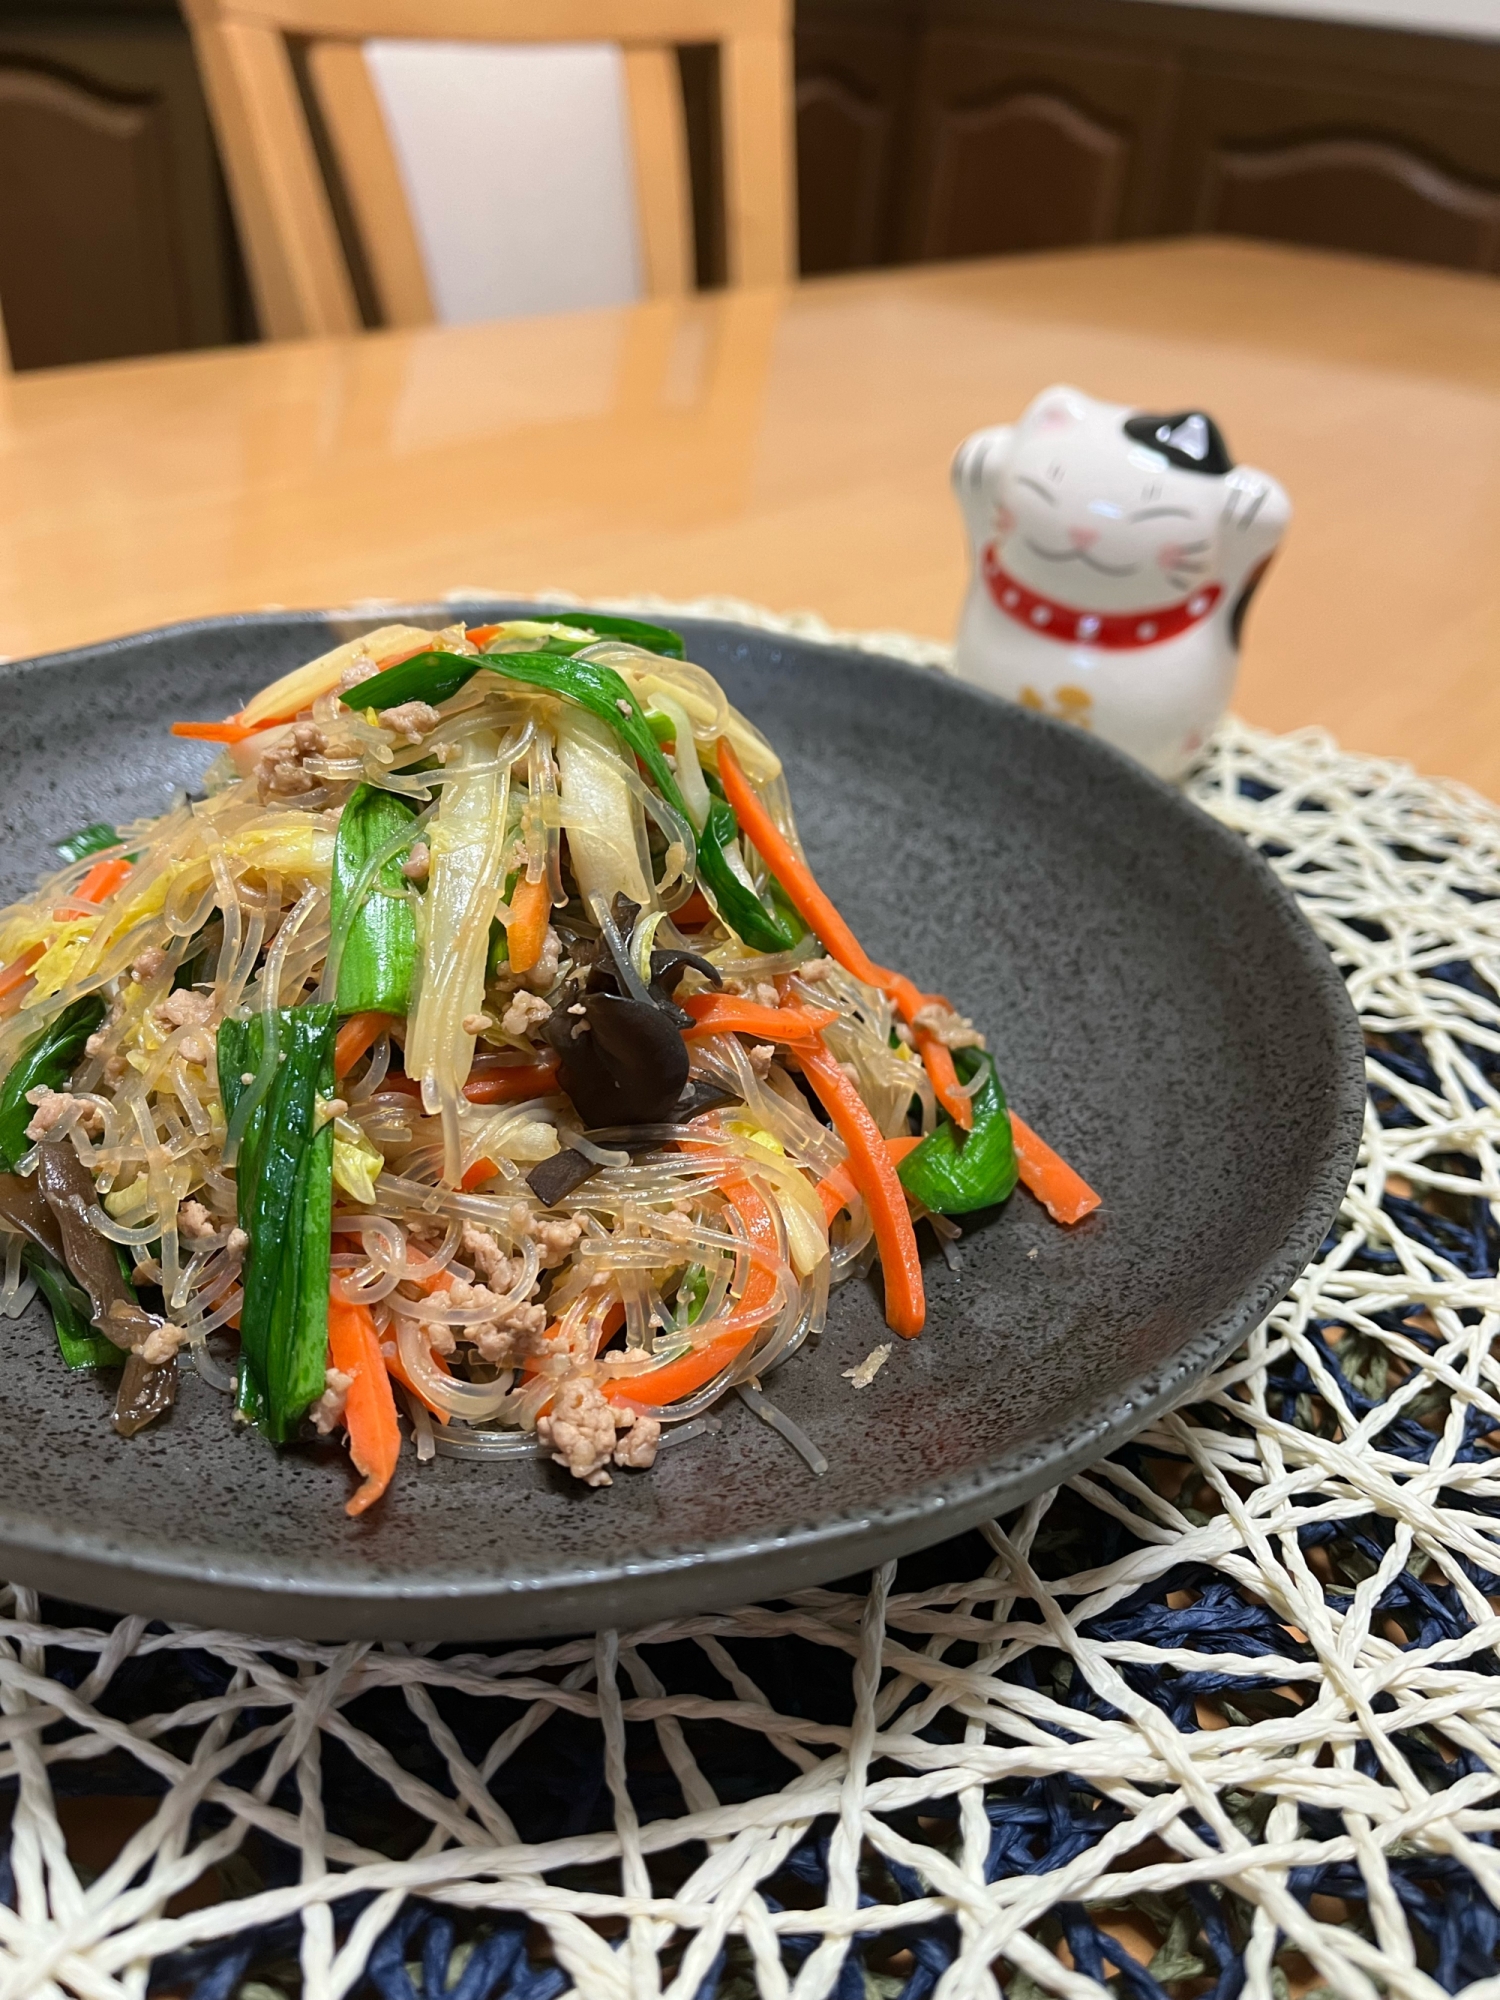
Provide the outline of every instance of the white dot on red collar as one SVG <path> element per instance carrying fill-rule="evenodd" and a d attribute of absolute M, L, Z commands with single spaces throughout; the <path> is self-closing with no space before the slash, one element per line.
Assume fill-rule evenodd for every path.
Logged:
<path fill-rule="evenodd" d="M 1048 607 L 1040 605 L 1034 608 L 1030 614 L 1032 622 L 1040 626 L 1050 623 L 1052 613 Z"/>
<path fill-rule="evenodd" d="M 1003 596 L 1003 604 L 1008 607 L 1014 607 L 1019 601 L 1019 593 L 1012 587 L 1006 590 Z"/>
<path fill-rule="evenodd" d="M 1144 621 L 1136 627 L 1136 636 L 1142 640 L 1151 640 L 1157 635 L 1157 627 L 1155 623 L 1150 621 Z"/>
<path fill-rule="evenodd" d="M 1190 599 L 1188 607 L 1190 613 L 1196 616 L 1201 614 L 1207 608 L 1208 600 L 1205 596 L 1199 595 Z"/>
<path fill-rule="evenodd" d="M 1088 614 L 1079 619 L 1077 627 L 1078 636 L 1085 638 L 1091 638 L 1100 630 L 1101 619 L 1097 615 Z"/>

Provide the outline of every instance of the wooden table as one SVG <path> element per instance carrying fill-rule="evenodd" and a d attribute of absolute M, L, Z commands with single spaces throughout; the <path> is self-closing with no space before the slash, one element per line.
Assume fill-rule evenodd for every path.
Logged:
<path fill-rule="evenodd" d="M 1204 240 L 816 281 L 789 293 L 750 293 L 505 324 L 248 349 L 23 376 L 0 386 L 0 652 L 19 655 L 208 612 L 434 595 L 464 585 L 527 592 L 559 585 L 586 595 L 731 593 L 778 608 L 812 607 L 837 624 L 950 632 L 967 563 L 946 474 L 953 447 L 974 426 L 1015 415 L 1038 388 L 1061 378 L 1116 401 L 1212 409 L 1239 455 L 1278 474 L 1298 509 L 1286 547 L 1252 614 L 1237 707 L 1251 720 L 1279 729 L 1320 722 L 1352 747 L 1400 755 L 1500 796 L 1500 292 L 1491 279 Z"/>

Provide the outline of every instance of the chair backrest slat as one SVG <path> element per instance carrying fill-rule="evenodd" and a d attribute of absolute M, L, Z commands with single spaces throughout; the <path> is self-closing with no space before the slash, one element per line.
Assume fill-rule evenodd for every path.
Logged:
<path fill-rule="evenodd" d="M 623 51 L 636 175 L 637 206 L 646 289 L 653 296 L 679 295 L 693 289 L 694 266 L 690 175 L 683 98 L 674 52 L 670 46 L 629 46 Z"/>
<path fill-rule="evenodd" d="M 727 263 L 730 284 L 784 283 L 794 272 L 789 0 L 184 0 L 238 218 L 263 331 L 272 338 L 351 332 L 362 324 L 355 290 L 301 95 L 287 38 L 304 43 L 306 71 L 384 324 L 409 327 L 432 322 L 432 299 L 408 199 L 361 44 L 376 39 L 513 43 L 613 42 L 623 50 L 646 289 L 654 296 L 681 294 L 693 285 L 693 233 L 686 125 L 676 47 L 715 42 L 719 48 Z"/>
<path fill-rule="evenodd" d="M 187 0 L 188 10 L 276 26 L 284 33 L 350 39 L 372 38 L 552 43 L 608 41 L 622 45 L 717 43 L 735 35 L 785 31 L 787 13 L 781 0 Z"/>
<path fill-rule="evenodd" d="M 321 39 L 307 45 L 308 74 L 348 198 L 384 325 L 411 328 L 432 323 L 434 314 L 425 266 L 384 116 L 360 42 Z"/>

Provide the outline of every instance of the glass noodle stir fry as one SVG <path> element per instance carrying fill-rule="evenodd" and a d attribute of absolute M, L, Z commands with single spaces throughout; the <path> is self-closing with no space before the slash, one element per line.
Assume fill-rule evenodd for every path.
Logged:
<path fill-rule="evenodd" d="M 1004 1201 L 1019 1176 L 1066 1223 L 1098 1204 L 1084 1183 L 1010 1112 L 981 1035 L 943 999 L 872 963 L 806 867 L 778 755 L 666 629 L 584 613 L 466 630 L 387 626 L 286 674 L 225 723 L 177 723 L 175 733 L 222 744 L 199 797 L 132 828 L 86 828 L 32 901 L 0 912 L 0 1312 L 45 1296 L 66 1366 L 119 1372 L 113 1425 L 129 1435 L 170 1409 L 184 1360 L 276 1445 L 341 1432 L 362 1482 L 347 1505 L 359 1514 L 383 1494 L 397 1466 L 404 1406 L 418 1457 L 547 1454 L 590 1485 L 652 1462 L 665 1426 L 695 1419 L 733 1386 L 815 1458 L 796 1427 L 757 1396 L 759 1381 L 821 1326 L 831 1285 L 879 1260 L 890 1327 L 916 1337 L 926 1314 L 915 1227 Z"/>

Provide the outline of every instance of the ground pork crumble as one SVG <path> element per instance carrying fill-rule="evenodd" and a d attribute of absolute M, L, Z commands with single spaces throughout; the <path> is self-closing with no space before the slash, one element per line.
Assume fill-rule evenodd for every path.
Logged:
<path fill-rule="evenodd" d="M 775 984 L 768 980 L 756 980 L 727 977 L 723 984 L 723 990 L 727 993 L 742 997 L 758 1005 L 777 1010 L 782 1004 Z"/>
<path fill-rule="evenodd" d="M 298 723 L 290 735 L 265 752 L 256 764 L 255 774 L 260 802 L 264 805 L 274 800 L 292 798 L 315 790 L 323 782 L 316 774 L 306 769 L 307 761 L 324 755 L 328 743 L 322 731 L 313 723 Z"/>
<path fill-rule="evenodd" d="M 659 1421 L 612 1405 L 601 1393 L 591 1373 L 592 1339 L 587 1327 L 550 1323 L 546 1305 L 505 1297 L 521 1279 L 525 1259 L 511 1256 L 491 1230 L 466 1222 L 459 1243 L 459 1261 L 474 1273 L 473 1281 L 451 1272 L 440 1290 L 423 1297 L 414 1286 L 405 1286 L 435 1352 L 450 1356 L 462 1341 L 473 1346 L 482 1360 L 501 1370 L 528 1364 L 557 1383 L 551 1412 L 539 1421 L 538 1436 L 556 1461 L 589 1485 L 609 1485 L 608 1465 L 644 1469 L 653 1464 L 660 1438 Z M 543 1269 L 564 1262 L 578 1242 L 582 1225 L 573 1219 L 537 1215 L 519 1201 L 511 1214 L 515 1237 L 534 1239 Z M 457 1326 L 426 1317 L 423 1308 L 483 1310 L 484 1318 Z"/>
<path fill-rule="evenodd" d="M 521 990 L 510 1000 L 500 1024 L 504 1033 L 515 1039 L 523 1039 L 550 1016 L 552 1010 L 548 1002 L 530 991 Z"/>
<path fill-rule="evenodd" d="M 34 1114 L 25 1129 L 25 1137 L 38 1142 L 48 1137 L 70 1112 L 78 1111 L 77 1125 L 88 1137 L 98 1137 L 104 1129 L 102 1112 L 91 1100 L 65 1092 L 54 1091 L 44 1086 L 38 1086 L 26 1094 L 26 1102 L 34 1107 Z"/>
<path fill-rule="evenodd" d="M 660 1421 L 609 1403 L 591 1377 L 580 1372 L 565 1379 L 556 1391 L 550 1413 L 538 1419 L 537 1437 L 555 1461 L 588 1486 L 612 1485 L 607 1465 L 645 1469 L 654 1462 L 660 1439 Z"/>
<path fill-rule="evenodd" d="M 951 1050 L 984 1047 L 984 1036 L 974 1026 L 973 1022 L 941 1002 L 930 1002 L 915 1013 L 911 1022 L 915 1029 L 931 1034 L 939 1043 Z"/>
<path fill-rule="evenodd" d="M 443 1289 L 430 1294 L 426 1303 L 441 1310 L 456 1308 L 484 1310 L 485 1318 L 458 1326 L 423 1318 L 434 1349 L 445 1354 L 452 1353 L 459 1339 L 472 1343 L 482 1360 L 499 1368 L 515 1366 L 526 1358 L 545 1331 L 548 1315 L 544 1305 L 511 1300 L 485 1282 L 474 1283 L 454 1275 Z"/>
<path fill-rule="evenodd" d="M 441 718 L 436 708 L 423 700 L 412 700 L 384 710 L 381 716 L 382 724 L 394 733 L 399 741 L 415 746 L 436 728 Z"/>
<path fill-rule="evenodd" d="M 151 1008 L 152 1018 L 159 1027 L 169 1032 L 184 1030 L 176 1044 L 177 1052 L 184 1060 L 206 1066 L 214 1059 L 216 1027 L 212 1023 L 214 1004 L 212 997 L 189 988 L 173 990 Z"/>
<path fill-rule="evenodd" d="M 147 1366 L 160 1367 L 173 1360 L 188 1338 L 185 1330 L 167 1321 L 159 1321 L 153 1323 L 145 1338 L 138 1343 L 135 1350 Z"/>
<path fill-rule="evenodd" d="M 549 924 L 537 962 L 525 974 L 519 974 L 507 969 L 500 972 L 494 982 L 495 991 L 503 997 L 523 990 L 536 994 L 548 994 L 557 983 L 562 953 L 561 940 L 556 930 Z"/>
<path fill-rule="evenodd" d="M 159 977 L 166 968 L 168 962 L 167 953 L 161 947 L 151 946 L 140 953 L 132 963 L 130 968 L 132 979 L 137 983 L 147 983 Z"/>
<path fill-rule="evenodd" d="M 551 1269 L 563 1263 L 570 1256 L 582 1233 L 582 1224 L 574 1219 L 535 1213 L 523 1202 L 517 1202 L 512 1209 L 512 1229 L 517 1236 L 528 1235 L 537 1242 L 542 1270 Z"/>
<path fill-rule="evenodd" d="M 321 1435 L 328 1435 L 342 1423 L 349 1391 L 354 1379 L 352 1375 L 331 1367 L 325 1370 L 325 1387 L 322 1395 L 311 1407 L 309 1414 L 315 1427 Z"/>
<path fill-rule="evenodd" d="M 197 1200 L 190 1199 L 181 1203 L 178 1210 L 177 1223 L 179 1235 L 190 1242 L 210 1237 L 217 1233 L 218 1225 L 208 1209 Z"/>

